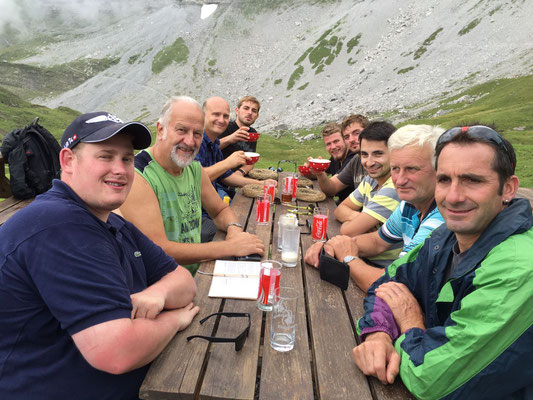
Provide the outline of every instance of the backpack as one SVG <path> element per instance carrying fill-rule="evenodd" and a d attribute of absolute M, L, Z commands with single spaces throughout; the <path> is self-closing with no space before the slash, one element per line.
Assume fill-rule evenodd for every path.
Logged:
<path fill-rule="evenodd" d="M 59 177 L 60 166 L 59 161 L 59 153 L 61 149 L 57 141 L 49 131 L 38 123 L 38 116 L 27 126 L 21 129 L 16 129 L 7 134 L 4 138 L 0 149 L 4 159 L 9 163 L 10 183 L 12 195 L 19 199 L 28 199 L 46 191 L 52 186 L 52 179 Z"/>

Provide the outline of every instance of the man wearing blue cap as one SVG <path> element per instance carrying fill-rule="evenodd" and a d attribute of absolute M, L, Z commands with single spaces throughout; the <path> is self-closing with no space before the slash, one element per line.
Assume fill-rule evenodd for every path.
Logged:
<path fill-rule="evenodd" d="M 147 147 L 151 141 L 151 134 L 145 126 L 136 122 L 124 123 L 109 113 L 97 112 L 79 116 L 65 131 L 61 140 L 60 164 L 62 169 L 61 180 L 54 180 L 52 188 L 6 222 L 0 230 L 0 399 L 74 398 L 79 399 L 138 399 L 138 391 L 149 365 L 176 333 L 188 326 L 199 310 L 191 303 L 197 289 L 188 270 L 180 266 L 131 224 L 112 212 L 124 202 L 134 179 L 133 150 Z"/>

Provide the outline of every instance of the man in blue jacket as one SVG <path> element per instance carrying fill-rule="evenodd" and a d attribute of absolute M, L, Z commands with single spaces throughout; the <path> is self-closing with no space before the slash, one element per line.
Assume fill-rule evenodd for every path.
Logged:
<path fill-rule="evenodd" d="M 441 136 L 437 145 L 437 179 L 435 199 L 446 224 L 436 229 L 425 242 L 391 265 L 383 276 L 370 287 L 365 303 L 365 313 L 356 326 L 364 342 L 353 350 L 355 362 L 365 374 L 376 376 L 384 383 L 392 383 L 398 373 L 409 390 L 419 399 L 531 399 L 533 394 L 533 293 L 529 284 L 533 279 L 532 257 L 533 253 L 533 219 L 529 202 L 523 199 L 513 199 L 520 183 L 514 173 L 516 158 L 512 145 L 490 128 L 481 126 L 451 128 Z"/>

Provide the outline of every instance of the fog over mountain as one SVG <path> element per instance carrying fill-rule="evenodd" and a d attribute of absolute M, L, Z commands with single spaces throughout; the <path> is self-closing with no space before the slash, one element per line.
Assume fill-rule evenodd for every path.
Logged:
<path fill-rule="evenodd" d="M 533 74 L 533 2 L 522 0 L 462 0 L 405 2 L 389 0 L 221 0 L 211 17 L 200 19 L 202 0 L 113 1 L 65 0 L 0 0 L 0 49 L 44 36 L 54 38 L 41 44 L 32 56 L 16 60 L 16 63 L 47 67 L 83 59 L 113 59 L 112 65 L 74 88 L 52 96 L 43 93 L 32 101 L 51 107 L 66 106 L 82 111 L 109 110 L 125 119 L 139 118 L 148 123 L 155 121 L 164 102 L 170 95 L 189 95 L 201 102 L 210 96 L 219 95 L 227 99 L 233 109 L 238 98 L 244 95 L 255 95 L 262 102 L 261 115 L 256 125 L 263 130 L 312 126 L 356 112 L 373 115 L 393 112 L 394 118 L 411 115 L 475 84 L 502 77 Z"/>

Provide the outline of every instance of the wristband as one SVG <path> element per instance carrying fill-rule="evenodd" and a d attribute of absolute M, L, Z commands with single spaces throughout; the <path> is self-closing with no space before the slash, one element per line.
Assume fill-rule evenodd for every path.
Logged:
<path fill-rule="evenodd" d="M 238 168 L 237 170 L 242 173 L 243 176 L 246 176 L 247 175 L 245 171 L 241 168 Z"/>
<path fill-rule="evenodd" d="M 240 228 L 243 229 L 243 227 L 240 223 L 234 222 L 232 222 L 227 225 L 226 230 L 227 232 L 227 228 L 228 230 L 230 226 L 235 226 Z"/>

